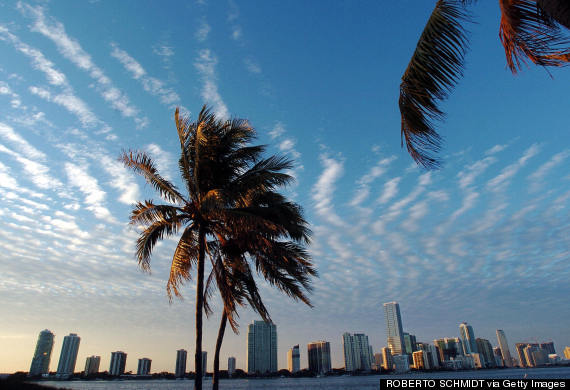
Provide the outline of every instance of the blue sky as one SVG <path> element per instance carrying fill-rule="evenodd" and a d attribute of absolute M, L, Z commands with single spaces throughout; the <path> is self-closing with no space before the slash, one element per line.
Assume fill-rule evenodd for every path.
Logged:
<path fill-rule="evenodd" d="M 76 370 L 82 369 L 86 356 L 102 355 L 101 368 L 107 370 L 112 350 L 128 352 L 127 370 L 135 370 L 137 358 L 151 357 L 153 371 L 174 370 L 176 349 L 194 350 L 193 285 L 186 285 L 186 300 L 168 304 L 165 288 L 175 238 L 157 246 L 150 276 L 139 271 L 133 254 L 137 232 L 126 224 L 132 202 L 153 197 L 152 190 L 115 160 L 123 149 L 144 149 L 154 156 L 165 175 L 176 181 L 177 142 L 172 118 L 176 105 L 192 116 L 207 102 L 220 115 L 248 118 L 271 153 L 285 153 L 297 162 L 291 173 L 298 179 L 286 192 L 304 207 L 314 233 L 311 252 L 321 275 L 314 283 L 313 310 L 290 301 L 263 284 L 263 294 L 279 332 L 279 368 L 286 367 L 286 349 L 324 338 L 331 343 L 333 366 L 342 367 L 342 332 L 368 333 L 375 352 L 387 344 L 382 302 L 400 301 L 405 330 L 427 343 L 438 337 L 457 337 L 459 323 L 468 321 L 477 335 L 496 345 L 495 328 L 504 329 L 509 342 L 553 340 L 559 353 L 570 343 L 569 322 L 570 173 L 568 69 L 529 68 L 515 77 L 508 72 L 498 37 L 499 5 L 481 1 L 471 8 L 477 23 L 469 26 L 471 41 L 464 77 L 443 107 L 449 115 L 439 129 L 445 140 L 442 170 L 429 172 L 418 169 L 400 145 L 398 99 L 399 83 L 433 3 L 407 0 L 391 2 L 211 2 L 171 2 L 166 6 L 153 2 L 22 2 L 0 1 L 0 246 L 0 300 L 4 311 L 0 319 L 0 373 L 29 369 L 38 332 L 47 327 L 57 334 L 51 366 L 55 371 L 64 335 L 74 331 L 82 338 Z M 241 335 L 227 334 L 222 351 L 222 369 L 228 356 L 237 356 L 237 368 L 245 368 L 246 324 L 257 317 L 248 310 L 241 310 Z M 217 313 L 206 323 L 205 342 L 210 370 L 218 320 Z M 307 366 L 305 347 L 301 348 L 301 366 Z"/>

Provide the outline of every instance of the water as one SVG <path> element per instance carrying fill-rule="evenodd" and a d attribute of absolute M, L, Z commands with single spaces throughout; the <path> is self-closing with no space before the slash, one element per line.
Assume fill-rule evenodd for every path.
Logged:
<path fill-rule="evenodd" d="M 553 379 L 570 378 L 570 367 L 558 367 L 554 368 L 514 369 L 465 371 L 459 372 L 419 373 L 400 375 L 351 376 L 312 378 L 288 378 L 220 380 L 220 389 L 253 390 L 270 389 L 287 390 L 379 390 L 379 378 L 389 378 L 393 379 L 400 378 L 440 378 L 507 379 L 521 379 L 527 374 L 527 378 L 542 379 Z M 66 388 L 76 390 L 184 390 L 193 389 L 193 380 L 116 380 L 112 381 L 92 381 L 42 382 L 42 384 L 58 388 Z M 204 389 L 211 389 L 211 379 L 204 381 Z"/>

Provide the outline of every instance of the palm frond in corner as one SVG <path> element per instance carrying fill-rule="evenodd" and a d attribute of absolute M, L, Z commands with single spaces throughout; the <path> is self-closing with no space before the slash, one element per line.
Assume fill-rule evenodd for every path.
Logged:
<path fill-rule="evenodd" d="M 547 14 L 551 19 L 545 19 L 544 14 L 539 11 L 535 0 L 500 0 L 501 18 L 500 31 L 499 35 L 505 50 L 507 64 L 512 73 L 517 73 L 529 60 L 536 65 L 557 67 L 566 65 L 570 60 L 570 40 L 561 30 L 557 23 L 552 23 L 555 14 Z"/>
<path fill-rule="evenodd" d="M 443 120 L 444 114 L 438 106 L 438 102 L 446 98 L 462 74 L 465 53 L 467 49 L 468 43 L 466 32 L 460 23 L 471 19 L 462 6 L 466 2 L 450 0 L 439 0 L 436 5 L 423 31 L 411 60 L 403 76 L 400 91 L 399 105 L 401 116 L 401 123 L 402 145 L 405 137 L 406 146 L 409 153 L 416 162 L 428 169 L 435 169 L 441 165 L 436 155 L 441 147 L 441 138 L 434 128 L 434 121 Z"/>

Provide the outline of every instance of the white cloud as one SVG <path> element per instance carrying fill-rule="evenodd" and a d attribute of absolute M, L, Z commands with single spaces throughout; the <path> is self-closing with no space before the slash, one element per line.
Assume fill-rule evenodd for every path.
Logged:
<path fill-rule="evenodd" d="M 392 157 L 382 159 L 377 162 L 375 166 L 372 167 L 368 173 L 361 177 L 358 181 L 359 186 L 354 197 L 353 198 L 350 203 L 353 206 L 357 206 L 361 204 L 368 196 L 370 192 L 370 184 L 385 173 L 389 164 L 395 159 L 395 156 L 390 156 Z"/>
<path fill-rule="evenodd" d="M 285 133 L 285 128 L 283 123 L 279 121 L 278 121 L 273 128 L 269 133 L 271 139 L 274 139 L 279 137 Z"/>
<path fill-rule="evenodd" d="M 259 64 L 256 63 L 253 59 L 249 58 L 245 58 L 243 61 L 246 68 L 250 73 L 257 74 L 261 74 L 262 72 L 262 70 Z"/>
<path fill-rule="evenodd" d="M 61 54 L 83 71 L 87 72 L 92 79 L 95 80 L 97 89 L 101 95 L 113 108 L 117 110 L 125 117 L 133 118 L 139 127 L 145 123 L 136 120 L 139 111 L 135 106 L 130 103 L 129 98 L 113 85 L 112 81 L 104 74 L 103 70 L 96 66 L 93 62 L 90 55 L 86 52 L 76 40 L 68 36 L 62 23 L 46 15 L 43 8 L 40 6 L 35 7 L 19 2 L 18 7 L 22 13 L 34 20 L 32 31 L 37 32 L 52 40 Z"/>
<path fill-rule="evenodd" d="M 540 166 L 536 171 L 531 174 L 528 178 L 531 182 L 531 191 L 535 192 L 539 190 L 546 175 L 554 168 L 559 165 L 570 156 L 570 150 L 567 149 L 554 155 L 550 160 Z"/>
<path fill-rule="evenodd" d="M 198 29 L 195 34 L 196 39 L 200 42 L 204 42 L 207 38 L 209 33 L 210 33 L 211 29 L 210 25 L 204 20 L 202 20 Z"/>
<path fill-rule="evenodd" d="M 0 144 L 0 151 L 11 156 L 18 161 L 26 173 L 28 178 L 38 187 L 42 189 L 56 189 L 61 186 L 61 182 L 49 174 L 49 168 L 45 165 L 29 159 L 11 150 Z"/>
<path fill-rule="evenodd" d="M 344 225 L 341 218 L 336 213 L 333 207 L 333 197 L 336 186 L 336 181 L 343 175 L 344 169 L 342 161 L 338 161 L 323 154 L 320 157 L 324 170 L 315 184 L 312 189 L 312 198 L 315 202 L 315 209 L 319 216 L 328 222 L 336 226 L 342 226 Z"/>
<path fill-rule="evenodd" d="M 381 204 L 387 203 L 389 201 L 398 193 L 398 186 L 401 179 L 400 177 L 395 177 L 397 178 L 393 178 L 385 183 L 382 195 L 379 197 L 378 202 Z"/>
<path fill-rule="evenodd" d="M 63 107 L 68 111 L 76 116 L 83 125 L 93 125 L 99 122 L 95 115 L 91 111 L 87 105 L 81 99 L 70 93 L 53 94 L 45 88 L 34 86 L 29 87 L 29 92 L 49 102 L 55 103 Z"/>
<path fill-rule="evenodd" d="M 201 93 L 203 99 L 208 103 L 213 104 L 213 108 L 217 116 L 224 119 L 230 118 L 229 111 L 222 98 L 218 90 L 218 87 L 216 81 L 215 68 L 217 64 L 217 59 L 209 49 L 205 49 L 199 51 L 199 59 L 194 64 L 196 68 L 202 77 L 202 80 L 204 84 Z"/>
<path fill-rule="evenodd" d="M 142 85 L 144 90 L 154 96 L 158 96 L 163 104 L 170 105 L 177 103 L 180 99 L 177 93 L 173 90 L 165 86 L 164 82 L 153 77 L 148 76 L 141 64 L 139 63 L 125 51 L 119 48 L 117 44 L 113 43 L 111 55 L 119 61 L 131 75 L 134 79 L 139 81 Z"/>
<path fill-rule="evenodd" d="M 496 176 L 487 182 L 487 189 L 491 191 L 496 192 L 504 190 L 510 183 L 510 181 L 523 166 L 525 166 L 527 161 L 534 156 L 539 152 L 540 148 L 537 144 L 533 144 L 532 146 L 528 148 L 518 160 L 514 163 L 504 168 L 499 175 Z"/>
<path fill-rule="evenodd" d="M 0 137 L 4 138 L 8 142 L 15 146 L 16 149 L 26 156 L 30 158 L 42 161 L 46 159 L 46 155 L 42 152 L 37 149 L 33 146 L 20 135 L 15 132 L 13 128 L 4 123 L 0 122 Z"/>
<path fill-rule="evenodd" d="M 106 192 L 101 189 L 96 179 L 88 174 L 86 166 L 81 166 L 71 163 L 65 163 L 65 169 L 69 183 L 72 187 L 76 187 L 85 195 L 84 202 L 87 210 L 92 211 L 96 218 L 111 222 L 117 222 L 110 212 L 104 205 L 106 196 Z"/>

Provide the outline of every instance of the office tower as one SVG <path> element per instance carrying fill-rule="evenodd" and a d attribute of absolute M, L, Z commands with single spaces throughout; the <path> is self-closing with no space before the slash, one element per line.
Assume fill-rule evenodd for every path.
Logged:
<path fill-rule="evenodd" d="M 53 350 L 54 334 L 50 331 L 46 329 L 39 334 L 36 346 L 29 373 L 30 376 L 41 375 L 49 373 L 49 367 L 51 356 L 52 348 Z"/>
<path fill-rule="evenodd" d="M 394 369 L 396 373 L 402 373 L 409 372 L 409 363 L 407 355 L 396 355 L 392 357 L 394 364 Z"/>
<path fill-rule="evenodd" d="M 325 341 L 316 341 L 308 344 L 308 356 L 309 370 L 315 373 L 322 374 L 331 371 L 331 362 L 330 347 L 330 343 Z"/>
<path fill-rule="evenodd" d="M 295 345 L 295 346 L 291 348 L 288 352 L 287 357 L 288 365 L 288 369 L 291 373 L 295 373 L 299 371 L 300 371 L 300 354 L 299 345 Z"/>
<path fill-rule="evenodd" d="M 387 347 L 383 347 L 382 350 L 383 364 L 383 368 L 386 370 L 392 370 L 394 365 L 390 348 Z"/>
<path fill-rule="evenodd" d="M 496 363 L 491 343 L 486 339 L 476 338 L 476 343 L 478 351 L 482 355 L 485 362 L 485 367 L 490 368 L 496 367 Z"/>
<path fill-rule="evenodd" d="M 421 351 L 416 351 L 412 353 L 413 359 L 413 366 L 415 369 L 420 370 L 426 369 L 426 363 L 424 357 L 424 351 L 420 350 Z"/>
<path fill-rule="evenodd" d="M 151 359 L 145 358 L 140 358 L 138 361 L 137 375 L 149 375 L 151 366 Z"/>
<path fill-rule="evenodd" d="M 524 356 L 526 362 L 529 367 L 533 367 L 537 366 L 537 365 L 534 358 L 533 352 L 538 351 L 539 349 L 537 345 L 529 344 L 527 344 L 523 349 Z"/>
<path fill-rule="evenodd" d="M 530 365 L 528 364 L 524 353 L 524 349 L 527 345 L 527 343 L 516 343 L 515 346 L 519 358 L 520 366 L 522 367 L 526 367 Z"/>
<path fill-rule="evenodd" d="M 116 376 L 123 375 L 125 371 L 126 360 L 127 358 L 127 354 L 121 351 L 112 352 L 111 360 L 110 364 L 109 375 Z"/>
<path fill-rule="evenodd" d="M 564 350 L 564 355 L 567 360 L 570 360 L 570 347 L 568 346 L 566 346 Z"/>
<path fill-rule="evenodd" d="M 207 353 L 206 351 L 202 351 L 202 375 L 205 375 L 207 372 Z"/>
<path fill-rule="evenodd" d="M 365 334 L 356 334 L 352 335 L 349 333 L 343 333 L 343 345 L 345 365 L 345 370 L 350 372 L 359 370 L 370 371 L 372 364 L 370 348 L 371 349 L 368 338 Z"/>
<path fill-rule="evenodd" d="M 499 328 L 496 332 L 498 343 L 501 351 L 501 355 L 505 366 L 508 367 L 512 367 L 512 359 L 509 348 L 507 339 L 504 331 L 500 329 Z"/>
<path fill-rule="evenodd" d="M 497 367 L 502 367 L 506 366 L 502 356 L 502 352 L 500 347 L 494 347 L 493 350 Z M 512 361 L 511 364 L 512 366 Z"/>
<path fill-rule="evenodd" d="M 100 356 L 92 356 L 86 358 L 86 362 L 84 372 L 84 376 L 88 376 L 92 374 L 96 374 L 99 372 L 100 360 Z"/>
<path fill-rule="evenodd" d="M 61 351 L 59 362 L 56 375 L 59 377 L 68 377 L 73 375 L 76 363 L 77 355 L 80 342 L 80 337 L 73 333 L 68 334 L 70 335 L 64 337 L 63 344 Z"/>
<path fill-rule="evenodd" d="M 257 373 L 276 372 L 278 364 L 277 361 L 277 338 L 276 325 L 268 322 L 260 321 L 255 321 L 248 326 L 247 343 L 247 369 L 248 373 Z"/>
<path fill-rule="evenodd" d="M 426 343 L 416 343 L 417 347 L 419 351 L 423 351 L 424 353 L 423 357 L 425 362 L 426 369 L 430 369 L 439 367 L 439 359 L 438 352 L 434 346 L 430 344 Z"/>
<path fill-rule="evenodd" d="M 373 349 L 371 345 L 369 347 L 369 358 L 371 366 L 371 370 L 372 369 L 375 361 Z"/>
<path fill-rule="evenodd" d="M 473 328 L 465 322 L 464 322 L 459 325 L 460 331 L 460 337 L 462 342 L 464 354 L 478 353 Z"/>
<path fill-rule="evenodd" d="M 540 343 L 540 348 L 544 350 L 547 354 L 556 354 L 553 342 L 546 342 L 544 343 Z"/>
<path fill-rule="evenodd" d="M 396 302 L 391 302 L 383 304 L 384 308 L 387 328 L 387 343 L 392 355 L 400 355 L 405 353 L 405 348 L 403 336 L 403 330 L 401 317 L 399 304 Z"/>
<path fill-rule="evenodd" d="M 404 347 L 405 353 L 410 355 L 410 357 L 413 352 L 417 351 L 416 340 L 416 339 L 415 335 L 410 334 L 406 332 L 403 333 L 404 344 L 405 348 Z"/>
<path fill-rule="evenodd" d="M 455 356 L 451 356 L 454 357 L 463 355 L 463 349 L 462 344 L 459 338 L 444 338 L 444 339 L 451 354 L 453 354 L 452 350 L 453 351 L 455 351 Z"/>
<path fill-rule="evenodd" d="M 376 353 L 375 355 L 374 353 L 374 358 L 375 368 L 376 370 L 380 370 L 383 364 L 383 362 L 382 353 Z"/>
<path fill-rule="evenodd" d="M 187 351 L 183 349 L 179 349 L 181 350 L 177 350 L 176 364 L 175 375 L 177 377 L 184 377 L 186 372 L 187 355 Z"/>
<path fill-rule="evenodd" d="M 228 375 L 231 377 L 235 371 L 236 369 L 236 358 L 234 357 L 229 357 L 228 360 Z"/>

